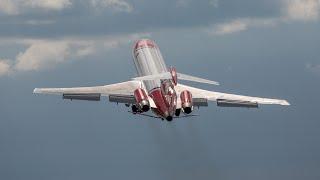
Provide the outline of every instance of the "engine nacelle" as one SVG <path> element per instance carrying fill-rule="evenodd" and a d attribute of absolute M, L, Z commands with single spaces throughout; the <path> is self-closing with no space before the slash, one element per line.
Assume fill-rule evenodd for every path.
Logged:
<path fill-rule="evenodd" d="M 180 96 L 181 102 L 181 106 L 182 108 L 184 113 L 189 114 L 192 112 L 193 106 L 192 96 L 191 92 L 190 92 L 186 90 L 182 92 L 181 92 Z"/>
<path fill-rule="evenodd" d="M 149 111 L 150 107 L 150 105 L 149 101 L 148 96 L 145 91 L 146 90 L 144 90 L 140 88 L 139 88 L 134 91 L 134 96 L 138 107 L 141 111 L 145 112 Z"/>

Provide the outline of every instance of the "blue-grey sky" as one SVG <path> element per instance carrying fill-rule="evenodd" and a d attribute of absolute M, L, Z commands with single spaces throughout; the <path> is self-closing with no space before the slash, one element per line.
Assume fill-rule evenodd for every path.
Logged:
<path fill-rule="evenodd" d="M 221 179 L 266 179 L 315 180 L 320 178 L 320 117 L 319 113 L 320 91 L 320 0 L 204 0 L 200 1 L 190 0 L 159 1 L 153 0 L 10 0 L 0 0 L 0 179 L 10 180 L 29 179 L 37 180 L 56 179 L 80 180 L 85 179 Z M 100 102 L 64 101 L 58 96 L 37 96 L 32 94 L 34 87 L 62 87 L 103 85 L 127 80 L 135 75 L 131 54 L 132 43 L 139 38 L 151 38 L 157 42 L 168 66 L 175 66 L 178 71 L 218 81 L 221 86 L 191 84 L 205 89 L 249 95 L 287 99 L 292 105 L 288 107 L 266 106 L 256 109 L 219 108 L 213 103 L 208 107 L 196 111 L 200 116 L 167 123 L 154 119 L 130 115 L 124 106 L 109 103 L 107 98 Z"/>

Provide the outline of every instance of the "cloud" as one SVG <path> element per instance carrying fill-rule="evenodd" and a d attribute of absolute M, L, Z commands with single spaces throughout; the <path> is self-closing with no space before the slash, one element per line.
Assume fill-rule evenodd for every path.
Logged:
<path fill-rule="evenodd" d="M 108 8 L 112 9 L 116 11 L 131 12 L 133 11 L 133 6 L 124 0 L 90 0 L 91 5 L 96 8 Z"/>
<path fill-rule="evenodd" d="M 69 53 L 69 46 L 67 42 L 63 41 L 39 41 L 32 43 L 30 46 L 25 52 L 19 53 L 16 59 L 16 63 L 14 67 L 16 70 L 27 71 L 34 70 L 38 70 L 44 68 L 48 68 L 66 60 L 66 57 Z"/>
<path fill-rule="evenodd" d="M 0 12 L 6 14 L 10 15 L 14 15 L 18 14 L 18 9 L 17 5 L 14 1 L 10 0 L 0 0 Z"/>
<path fill-rule="evenodd" d="M 104 40 L 102 40 L 104 49 L 111 49 L 119 47 L 124 44 L 132 44 L 132 42 L 137 40 L 141 38 L 149 37 L 152 35 L 149 33 L 133 33 L 135 34 L 131 34 L 123 36 L 119 36 L 108 38 Z"/>
<path fill-rule="evenodd" d="M 189 5 L 191 0 L 176 0 L 176 3 L 177 7 L 185 7 Z"/>
<path fill-rule="evenodd" d="M 28 25 L 48 25 L 53 24 L 57 21 L 51 20 L 38 20 L 34 19 L 32 20 L 26 20 L 24 23 Z"/>
<path fill-rule="evenodd" d="M 307 63 L 306 65 L 306 69 L 310 72 L 320 75 L 320 64 L 315 64 Z"/>
<path fill-rule="evenodd" d="M 247 30 L 248 28 L 253 27 L 269 26 L 273 26 L 277 24 L 278 23 L 277 19 L 269 18 L 271 19 L 263 18 L 241 18 L 243 19 L 239 19 L 233 20 L 229 22 L 213 25 L 213 27 L 209 28 L 208 33 L 214 35 L 222 35 L 234 33 Z"/>
<path fill-rule="evenodd" d="M 61 10 L 71 5 L 72 4 L 70 0 L 24 0 L 24 2 L 22 2 L 23 6 L 34 8 L 37 8 L 51 10 Z"/>
<path fill-rule="evenodd" d="M 191 0 L 177 0 L 175 1 L 176 7 L 181 8 L 181 7 L 184 8 L 192 6 L 197 1 Z M 218 8 L 219 4 L 219 0 L 207 0 L 207 5 L 212 6 L 216 8 Z"/>
<path fill-rule="evenodd" d="M 88 45 L 83 45 L 83 46 L 78 48 L 75 52 L 75 56 L 80 57 L 88 56 L 94 54 L 96 51 L 95 45 L 91 43 L 86 44 Z"/>
<path fill-rule="evenodd" d="M 241 20 L 233 20 L 233 21 L 226 23 L 218 24 L 214 26 L 212 33 L 218 35 L 230 34 L 236 32 L 243 31 L 247 29 L 248 25 L 245 21 Z"/>
<path fill-rule="evenodd" d="M 10 69 L 10 65 L 9 62 L 8 64 L 9 60 L 0 59 L 0 77 L 9 73 Z"/>
<path fill-rule="evenodd" d="M 318 0 L 287 0 L 287 5 L 285 11 L 287 18 L 291 19 L 292 20 L 307 21 L 311 21 L 318 20 L 319 16 L 320 6 L 320 1 Z"/>
<path fill-rule="evenodd" d="M 60 11 L 65 9 L 69 7 L 73 7 L 74 3 L 79 3 L 80 5 L 80 1 L 64 0 L 0 0 L 0 11 L 2 14 L 13 15 L 17 15 L 29 12 L 33 12 L 36 10 L 41 11 L 45 13 L 48 11 Z M 131 4 L 124 0 L 90 0 L 88 1 L 84 1 L 86 6 L 91 7 L 104 9 L 105 8 L 120 12 L 132 12 L 133 8 Z"/>
<path fill-rule="evenodd" d="M 136 34 L 131 34 L 115 36 L 89 37 L 77 37 L 58 39 L 6 39 L 0 40 L 5 44 L 19 44 L 27 47 L 26 49 L 20 52 L 16 55 L 15 60 L 12 64 L 12 66 L 9 65 L 8 61 L 0 60 L 0 76 L 8 74 L 9 71 L 15 73 L 15 72 L 36 71 L 48 69 L 53 68 L 57 65 L 73 59 L 81 59 L 88 56 L 93 55 L 96 53 L 106 53 L 106 52 L 120 47 L 124 45 L 130 44 L 134 41 L 140 38 L 151 36 L 147 33 L 134 33 Z"/>
<path fill-rule="evenodd" d="M 205 30 L 210 34 L 213 35 L 223 35 L 230 34 L 246 30 L 252 27 L 266 27 L 275 26 L 282 23 L 302 22 L 316 21 L 319 17 L 320 11 L 320 0 L 284 0 L 284 4 L 285 4 L 284 8 L 283 15 L 276 17 L 263 18 L 255 17 L 243 18 L 239 18 L 226 22 L 215 24 Z"/>
<path fill-rule="evenodd" d="M 209 3 L 211 5 L 215 7 L 216 8 L 218 8 L 219 4 L 219 0 L 210 0 Z"/>
<path fill-rule="evenodd" d="M 3 14 L 12 15 L 16 15 L 20 14 L 24 12 L 33 11 L 36 9 L 41 10 L 61 10 L 67 7 L 72 5 L 71 1 L 69 0 L 0 0 L 0 10 Z"/>

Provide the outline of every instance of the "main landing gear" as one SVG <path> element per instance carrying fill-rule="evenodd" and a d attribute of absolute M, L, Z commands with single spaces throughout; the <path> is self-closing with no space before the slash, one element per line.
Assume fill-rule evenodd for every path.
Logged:
<path fill-rule="evenodd" d="M 175 114 L 175 116 L 179 117 L 181 112 L 181 109 L 176 109 Z"/>
<path fill-rule="evenodd" d="M 143 113 L 142 109 L 137 106 L 139 105 L 134 104 L 132 106 L 131 104 L 131 109 L 133 114 L 136 114 L 150 117 L 157 118 L 161 118 L 161 120 L 167 120 L 169 122 L 173 121 L 173 116 L 169 115 L 168 114 L 165 118 L 161 117 L 158 117 L 145 114 L 141 114 Z M 178 116 L 180 115 L 181 109 L 177 110 L 176 109 L 175 115 Z"/>
<path fill-rule="evenodd" d="M 169 123 L 170 122 L 173 120 L 173 117 L 171 116 L 167 116 L 166 119 Z"/>
<path fill-rule="evenodd" d="M 132 112 L 135 114 L 137 114 L 139 110 L 139 109 L 136 105 L 132 105 L 131 108 L 132 108 Z"/>

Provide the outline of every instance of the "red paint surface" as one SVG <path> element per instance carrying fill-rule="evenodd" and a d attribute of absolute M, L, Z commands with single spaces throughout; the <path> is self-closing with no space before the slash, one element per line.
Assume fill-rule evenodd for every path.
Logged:
<path fill-rule="evenodd" d="M 165 101 L 160 89 L 159 87 L 158 89 L 156 89 L 150 92 L 150 95 L 154 102 L 157 107 L 157 112 L 163 117 L 165 116 L 165 112 L 168 112 L 169 114 L 168 108 Z"/>
<path fill-rule="evenodd" d="M 182 104 L 187 103 L 192 103 L 192 94 L 188 91 L 187 90 L 183 91 L 180 95 L 181 101 Z"/>
<path fill-rule="evenodd" d="M 148 100 L 148 97 L 145 91 L 146 90 L 144 90 L 140 88 L 136 89 L 134 92 L 134 96 L 136 100 L 137 103 L 139 103 L 144 100 Z"/>

